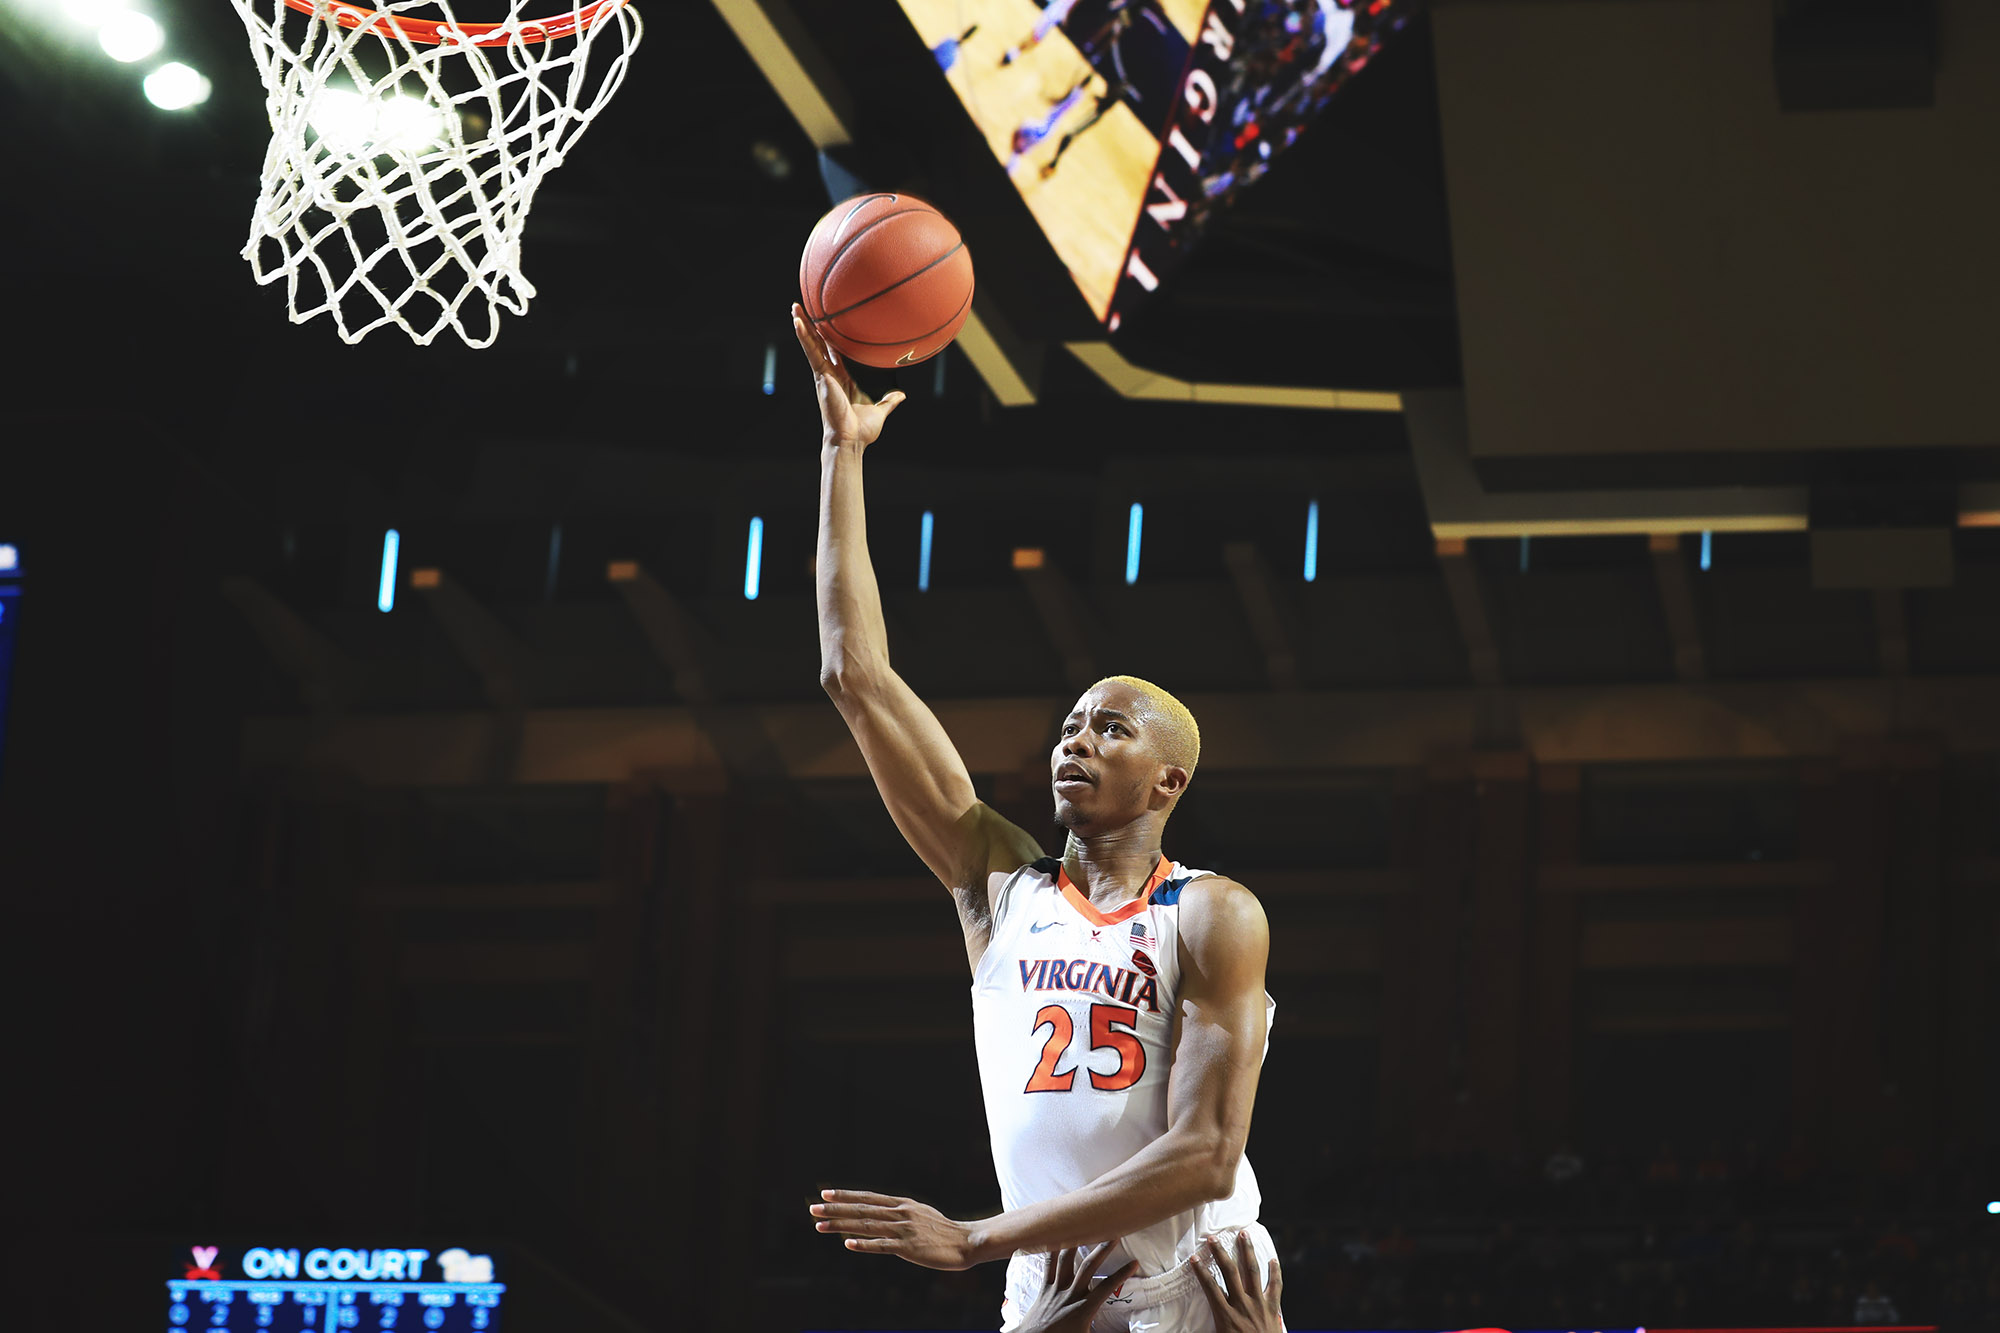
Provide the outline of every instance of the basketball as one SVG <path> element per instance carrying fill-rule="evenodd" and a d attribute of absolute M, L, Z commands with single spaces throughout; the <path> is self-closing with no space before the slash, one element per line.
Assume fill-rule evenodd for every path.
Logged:
<path fill-rule="evenodd" d="M 968 316 L 975 285 L 970 254 L 956 227 L 933 206 L 908 194 L 870 193 L 843 200 L 820 219 L 808 238 L 800 263 L 801 304 L 822 338 L 844 357 L 874 367 L 906 366 L 924 361 L 950 345 Z"/>

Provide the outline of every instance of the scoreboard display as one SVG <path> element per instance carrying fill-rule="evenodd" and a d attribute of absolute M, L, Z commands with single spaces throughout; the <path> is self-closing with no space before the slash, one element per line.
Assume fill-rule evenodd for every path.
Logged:
<path fill-rule="evenodd" d="M 492 1257 L 453 1247 L 436 1253 L 424 1248 L 376 1248 L 194 1245 L 179 1250 L 166 1289 L 165 1333 L 342 1333 L 489 1333 L 499 1329 L 505 1285 L 497 1279 Z"/>
<path fill-rule="evenodd" d="M 1110 328 L 1184 261 L 1212 213 L 1255 182 L 1323 107 L 1407 22 L 1417 0 L 898 0 L 1095 315 Z"/>

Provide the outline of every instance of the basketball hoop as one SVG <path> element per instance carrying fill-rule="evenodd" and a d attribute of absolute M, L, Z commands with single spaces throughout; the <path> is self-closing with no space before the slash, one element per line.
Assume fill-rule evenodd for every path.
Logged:
<path fill-rule="evenodd" d="M 373 10 L 344 0 L 231 0 L 248 30 L 264 84 L 273 132 L 245 255 L 260 286 L 284 281 L 292 323 L 328 314 L 348 344 L 392 323 L 422 346 L 448 328 L 472 347 L 492 345 L 502 310 L 523 315 L 536 290 L 520 269 L 520 241 L 535 191 L 619 87 L 642 31 L 638 14 L 623 0 L 592 0 L 550 17 L 524 17 L 527 0 L 504 0 L 508 14 L 498 22 L 460 22 L 448 0 L 397 0 Z"/>

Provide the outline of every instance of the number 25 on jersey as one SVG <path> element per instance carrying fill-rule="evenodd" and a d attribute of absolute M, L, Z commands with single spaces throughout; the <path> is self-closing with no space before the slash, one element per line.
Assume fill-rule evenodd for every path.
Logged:
<path fill-rule="evenodd" d="M 1146 1065 L 1145 1051 L 1136 1035 L 1137 1010 L 1130 1007 L 1108 1004 L 1092 1004 L 1090 1011 L 1090 1050 L 1114 1049 L 1119 1055 L 1119 1066 L 1108 1073 L 1089 1072 L 1091 1086 L 1098 1091 L 1120 1091 L 1132 1087 L 1143 1075 Z M 1037 1065 L 1023 1090 L 1027 1093 L 1071 1091 L 1075 1081 L 1076 1065 L 1059 1074 L 1055 1071 L 1074 1037 L 1074 1020 L 1065 1005 L 1051 1004 L 1042 1007 L 1035 1016 L 1034 1032 L 1046 1026 L 1051 1029 Z"/>

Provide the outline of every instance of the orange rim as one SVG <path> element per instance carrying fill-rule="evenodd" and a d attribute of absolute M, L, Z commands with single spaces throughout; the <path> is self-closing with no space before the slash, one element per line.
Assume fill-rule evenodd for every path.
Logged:
<path fill-rule="evenodd" d="M 621 7 L 627 0 L 598 0 L 573 12 L 545 20 L 531 20 L 518 25 L 487 23 L 449 23 L 388 15 L 342 0 L 285 0 L 288 7 L 314 17 L 324 15 L 343 28 L 356 29 L 372 23 L 381 34 L 427 45 L 502 46 L 515 39 L 525 42 L 542 42 L 582 32 L 605 15 Z"/>

